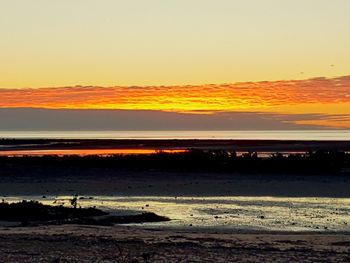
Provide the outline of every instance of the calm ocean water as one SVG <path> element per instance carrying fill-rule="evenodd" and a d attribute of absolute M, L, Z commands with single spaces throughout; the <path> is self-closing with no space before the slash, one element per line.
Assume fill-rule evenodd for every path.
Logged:
<path fill-rule="evenodd" d="M 287 130 L 274 130 L 272 131 L 0 131 L 0 138 L 30 138 L 71 139 L 253 139 L 262 140 L 266 139 L 281 140 L 319 140 L 323 141 L 328 140 L 350 140 L 350 130 Z"/>

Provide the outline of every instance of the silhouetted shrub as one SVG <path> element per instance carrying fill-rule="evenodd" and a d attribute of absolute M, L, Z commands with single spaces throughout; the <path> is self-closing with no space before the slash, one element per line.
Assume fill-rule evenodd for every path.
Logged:
<path fill-rule="evenodd" d="M 174 153 L 159 152 L 154 154 L 111 155 L 109 156 L 84 156 L 73 155 L 60 157 L 58 156 L 49 156 L 37 157 L 33 156 L 21 157 L 0 157 L 0 172 L 11 171 L 18 171 L 24 174 L 29 171 L 34 170 L 39 172 L 43 170 L 47 171 L 64 170 L 74 171 L 101 170 L 111 170 L 116 171 L 120 170 L 135 171 L 167 171 L 190 172 L 259 172 L 308 173 L 318 173 L 339 172 L 350 167 L 350 154 L 336 151 L 312 151 L 304 153 L 292 154 L 273 153 L 268 157 L 259 157 L 259 153 L 254 152 L 250 152 L 239 155 L 235 151 L 211 150 L 204 151 L 196 149 L 192 149 L 186 152 Z"/>

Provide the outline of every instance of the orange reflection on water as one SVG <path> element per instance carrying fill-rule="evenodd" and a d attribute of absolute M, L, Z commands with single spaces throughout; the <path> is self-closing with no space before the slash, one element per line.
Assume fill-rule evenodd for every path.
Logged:
<path fill-rule="evenodd" d="M 154 154 L 159 152 L 170 153 L 179 153 L 187 151 L 183 149 L 168 149 L 164 150 L 154 149 L 60 149 L 53 149 L 47 150 L 40 149 L 42 150 L 18 150 L 4 151 L 0 151 L 0 156 L 40 156 L 55 155 L 59 156 L 72 155 L 86 156 L 91 155 L 107 156 L 121 154 L 119 155 L 140 154 Z"/>

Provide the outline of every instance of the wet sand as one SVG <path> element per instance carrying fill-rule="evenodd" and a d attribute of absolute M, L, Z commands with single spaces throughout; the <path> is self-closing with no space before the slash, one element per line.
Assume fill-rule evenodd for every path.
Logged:
<path fill-rule="evenodd" d="M 338 197 L 346 198 L 350 197 L 350 178 L 349 174 L 336 175 L 332 174 L 320 175 L 250 174 L 185 173 L 173 172 L 129 172 L 102 170 L 104 169 L 90 170 L 65 169 L 64 171 L 57 170 L 47 171 L 38 170 L 18 175 L 10 172 L 0 172 L 0 196 L 53 195 L 70 195 L 125 196 L 270 196 L 293 197 Z"/>
<path fill-rule="evenodd" d="M 282 233 L 223 233 L 176 230 L 178 231 L 141 229 L 134 227 L 99 227 L 66 225 L 62 226 L 23 228 L 10 229 L 6 228 L 0 228 L 0 257 L 5 262 L 151 262 L 349 262 L 350 256 L 350 235 L 342 234 L 322 234 L 318 233 L 308 234 Z"/>
<path fill-rule="evenodd" d="M 151 228 L 145 226 L 118 226 L 108 227 L 72 225 L 19 228 L 0 227 L 0 258 L 6 262 L 238 262 L 350 262 L 350 232 L 321 231 L 317 232 L 287 232 L 241 231 L 216 228 L 169 228 L 163 227 Z M 316 196 L 349 197 L 350 178 L 346 176 L 323 176 L 243 175 L 208 174 L 148 173 L 126 173 L 112 176 L 107 172 L 81 174 L 77 171 L 66 171 L 69 175 L 56 177 L 51 175 L 49 178 L 42 175 L 22 177 L 0 177 L 0 192 L 4 195 L 52 195 L 61 194 L 138 196 L 177 195 L 208 196 L 223 195 L 252 196 Z"/>

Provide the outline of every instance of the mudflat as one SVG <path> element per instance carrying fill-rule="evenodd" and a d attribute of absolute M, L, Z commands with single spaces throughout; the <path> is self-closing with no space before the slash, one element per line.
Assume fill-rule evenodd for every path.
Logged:
<path fill-rule="evenodd" d="M 223 233 L 196 231 L 158 229 L 158 230 L 124 226 L 110 227 L 71 225 L 60 226 L 21 228 L 0 228 L 0 255 L 3 262 L 349 262 L 350 256 L 350 234 L 330 234 L 314 233 L 310 234 L 286 233 Z"/>
<path fill-rule="evenodd" d="M 312 208 L 309 231 L 269 231 L 261 229 L 250 230 L 249 226 L 240 228 L 214 227 L 208 228 L 199 224 L 187 227 L 160 225 L 155 227 L 145 224 L 102 226 L 76 224 L 22 227 L 0 227 L 0 259 L 5 262 L 238 262 L 350 262 L 350 233 L 347 229 L 348 206 L 338 203 L 339 208 L 326 208 L 335 215 L 329 216 L 330 220 L 338 217 L 345 218 L 340 232 L 327 227 L 328 222 L 313 203 L 304 202 Z M 326 154 L 315 158 L 334 158 L 342 161 L 336 166 L 324 166 L 332 169 L 315 171 L 308 169 L 319 166 L 319 162 L 313 162 L 299 173 L 291 173 L 288 166 L 270 173 L 265 170 L 261 173 L 248 168 L 245 173 L 237 171 L 233 168 L 230 173 L 226 171 L 226 155 L 220 155 L 219 162 L 225 169 L 217 169 L 215 153 L 208 160 L 214 160 L 208 171 L 201 169 L 202 162 L 198 162 L 199 166 L 187 166 L 183 169 L 177 169 L 175 162 L 165 169 L 158 165 L 158 157 L 141 157 L 108 159 L 81 157 L 37 157 L 33 158 L 21 157 L 2 157 L 0 176 L 0 192 L 3 199 L 27 197 L 54 202 L 56 197 L 78 195 L 85 198 L 114 197 L 138 197 L 146 208 L 151 196 L 150 210 L 159 197 L 166 197 L 185 202 L 181 197 L 218 197 L 216 203 L 220 204 L 220 197 L 252 197 L 256 199 L 270 197 L 308 197 L 313 198 L 323 197 L 333 200 L 350 198 L 350 179 L 346 155 L 336 153 Z M 327 144 L 316 142 L 289 142 L 281 143 L 243 142 L 240 148 L 227 141 L 223 145 L 210 141 L 208 146 L 202 141 L 184 145 L 176 141 L 171 145 L 168 140 L 165 147 L 158 141 L 147 145 L 134 141 L 126 147 L 126 141 L 118 146 L 98 141 L 94 143 L 83 141 L 93 147 L 118 147 L 123 148 L 142 147 L 153 149 L 186 149 L 195 144 L 202 150 L 262 150 L 278 151 L 282 148 L 287 151 L 325 150 L 340 149 L 346 152 L 348 143 L 334 142 Z M 41 149 L 47 148 L 60 149 L 59 145 L 45 146 L 21 141 L 22 145 L 14 144 L 2 145 L 3 149 Z M 282 201 L 279 212 L 303 213 L 308 211 L 307 207 L 286 207 Z M 276 221 L 271 211 L 266 213 L 266 217 L 253 214 L 251 218 L 263 223 Z M 210 213 L 219 213 L 221 209 L 212 204 L 208 215 L 212 221 L 225 219 Z M 256 165 L 261 161 L 250 156 L 233 160 L 240 165 L 246 160 Z M 192 161 L 197 155 L 185 155 L 180 164 L 187 160 Z M 226 210 L 235 216 L 242 212 L 231 208 Z M 64 142 L 65 147 L 88 147 Z M 277 157 L 274 164 L 281 160 L 289 164 L 290 159 Z M 264 210 L 263 202 L 253 201 Z M 297 163 L 303 163 L 304 157 L 298 157 Z M 166 208 L 161 215 L 168 216 Z M 241 208 L 245 208 L 245 203 L 241 202 Z M 254 210 L 246 210 L 247 215 Z M 163 161 L 173 160 L 175 156 Z M 322 221 L 322 228 L 317 225 Z M 306 161 L 314 159 L 307 157 Z"/>

